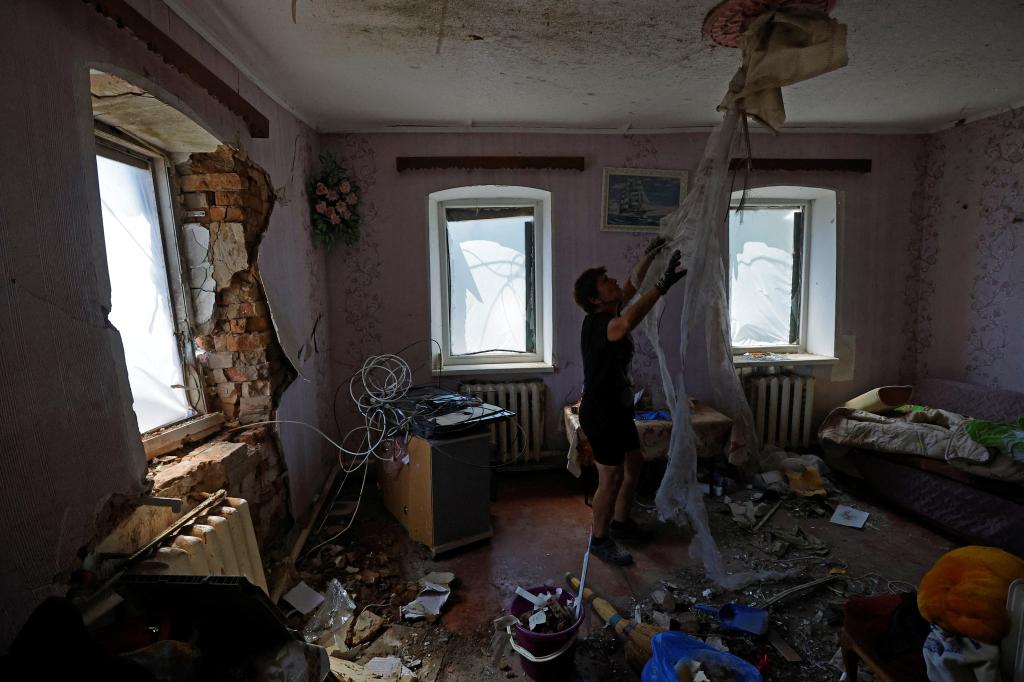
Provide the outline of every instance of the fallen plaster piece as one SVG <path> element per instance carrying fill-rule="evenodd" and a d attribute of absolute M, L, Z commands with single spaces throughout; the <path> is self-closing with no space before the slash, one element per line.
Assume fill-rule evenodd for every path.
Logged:
<path fill-rule="evenodd" d="M 353 646 L 361 644 L 370 640 L 381 630 L 384 624 L 383 618 L 368 610 L 364 610 L 358 616 L 352 628 L 351 641 Z"/>
<path fill-rule="evenodd" d="M 394 674 L 382 674 L 375 671 L 366 666 L 334 657 L 329 658 L 331 671 L 340 682 L 411 682 L 417 679 L 411 671 L 407 674 L 403 671 L 408 669 L 401 668 L 399 672 Z"/>
<path fill-rule="evenodd" d="M 414 673 L 405 666 L 400 659 L 394 656 L 387 657 L 375 657 L 368 661 L 365 666 L 367 670 L 379 675 L 383 675 L 389 678 L 397 677 L 399 679 L 411 679 L 415 677 Z"/>
<path fill-rule="evenodd" d="M 674 611 L 676 607 L 676 602 L 672 594 L 666 590 L 659 589 L 654 591 L 651 596 L 652 601 L 660 608 L 665 611 Z"/>
<path fill-rule="evenodd" d="M 652 611 L 651 618 L 652 622 L 656 625 L 667 630 L 671 628 L 671 617 L 666 613 L 659 611 Z"/>
<path fill-rule="evenodd" d="M 245 244 L 244 229 L 242 223 L 225 222 L 211 224 L 210 234 L 211 248 L 211 256 L 213 264 L 213 278 L 216 283 L 216 290 L 220 291 L 228 287 L 234 274 L 248 268 L 248 256 Z"/>
<path fill-rule="evenodd" d="M 304 615 L 307 615 L 316 609 L 325 600 L 324 596 L 310 587 L 304 582 L 301 581 L 283 596 L 283 600 L 292 606 Z"/>

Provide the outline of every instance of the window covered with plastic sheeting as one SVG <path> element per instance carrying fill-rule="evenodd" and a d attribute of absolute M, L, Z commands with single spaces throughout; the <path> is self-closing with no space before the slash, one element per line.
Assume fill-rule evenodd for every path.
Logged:
<path fill-rule="evenodd" d="M 111 288 L 111 310 L 107 318 L 121 335 L 139 430 L 143 432 L 195 415 L 184 390 L 183 367 L 176 332 L 161 225 L 157 207 L 152 170 L 145 160 L 135 160 L 129 156 L 105 153 L 97 157 L 97 164 L 105 244 Z"/>
<path fill-rule="evenodd" d="M 731 338 L 734 349 L 768 348 L 780 350 L 798 350 L 802 339 L 801 318 L 803 294 L 804 228 L 807 211 L 805 204 L 747 206 L 729 212 L 729 299 Z"/>
<path fill-rule="evenodd" d="M 536 371 L 552 371 L 551 229 L 550 192 L 526 187 L 488 185 L 452 188 L 429 194 L 428 201 L 432 338 L 436 341 L 435 363 L 441 372 L 464 373 L 530 369 Z"/>
<path fill-rule="evenodd" d="M 449 276 L 449 340 L 452 356 L 494 353 L 534 353 L 536 349 L 535 288 L 533 281 L 535 257 L 534 250 L 534 207 L 516 208 L 483 207 L 474 209 L 446 209 Z"/>

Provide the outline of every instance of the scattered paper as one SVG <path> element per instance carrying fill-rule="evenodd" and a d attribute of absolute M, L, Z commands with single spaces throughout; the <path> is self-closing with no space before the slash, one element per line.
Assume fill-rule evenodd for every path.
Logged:
<path fill-rule="evenodd" d="M 539 625 L 547 622 L 546 611 L 542 609 L 533 613 L 529 618 L 528 623 L 529 628 L 532 632 Z"/>
<path fill-rule="evenodd" d="M 833 523 L 858 529 L 863 528 L 870 514 L 846 505 L 838 505 L 830 520 Z"/>
<path fill-rule="evenodd" d="M 312 612 L 324 602 L 325 598 L 322 594 L 314 590 L 305 583 L 301 581 L 283 596 L 283 600 L 304 615 L 307 615 Z"/>
<path fill-rule="evenodd" d="M 420 579 L 421 590 L 413 601 L 401 608 L 402 617 L 408 620 L 424 618 L 432 620 L 439 615 L 443 606 L 449 598 L 451 591 L 450 584 L 455 578 L 454 574 L 449 572 L 433 572 Z"/>

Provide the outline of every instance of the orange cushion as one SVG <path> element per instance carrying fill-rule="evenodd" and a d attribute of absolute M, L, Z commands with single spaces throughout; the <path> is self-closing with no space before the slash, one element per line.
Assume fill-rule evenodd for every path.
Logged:
<path fill-rule="evenodd" d="M 998 643 L 1010 629 L 1006 605 L 1009 583 L 1018 578 L 1024 578 L 1024 560 L 999 549 L 979 546 L 968 546 L 951 551 L 942 556 L 922 579 L 918 593 L 918 608 L 925 619 L 949 632 L 984 642 Z"/>

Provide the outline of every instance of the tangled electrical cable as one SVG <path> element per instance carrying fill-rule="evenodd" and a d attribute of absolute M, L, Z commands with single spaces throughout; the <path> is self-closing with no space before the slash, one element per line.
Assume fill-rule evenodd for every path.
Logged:
<path fill-rule="evenodd" d="M 396 404 L 405 397 L 412 385 L 412 371 L 408 363 L 399 356 L 391 354 L 368 356 L 360 370 L 349 378 L 349 394 L 364 421 L 362 425 L 354 427 L 342 439 L 343 447 L 353 433 L 362 432 L 365 448 L 354 451 L 342 447 L 342 451 L 354 457 L 377 455 L 376 451 L 385 440 L 408 432 L 414 415 L 408 415 Z M 359 384 L 363 391 L 357 395 Z"/>
<path fill-rule="evenodd" d="M 347 378 L 350 397 L 363 423 L 345 432 L 338 443 L 314 425 L 295 420 L 268 420 L 245 425 L 239 429 L 265 424 L 291 424 L 303 426 L 316 432 L 338 451 L 339 469 L 345 474 L 334 495 L 335 499 L 344 488 L 349 476 L 363 467 L 363 475 L 355 507 L 349 520 L 341 530 L 304 552 L 304 558 L 340 537 L 352 526 L 360 508 L 367 479 L 371 456 L 385 462 L 394 461 L 395 454 L 381 455 L 381 446 L 393 439 L 406 440 L 418 420 L 427 420 L 453 410 L 482 404 L 479 399 L 469 396 L 440 405 L 430 399 L 441 392 L 439 388 L 413 386 L 413 371 L 408 363 L 395 352 L 369 356 L 360 368 Z M 465 421 L 464 428 L 474 428 L 489 412 Z M 442 448 L 434 448 L 440 453 L 458 460 Z M 336 389 L 333 403 L 345 383 L 341 382 Z M 326 521 L 326 514 L 317 528 L 318 534 Z M 515 441 L 523 428 L 513 421 L 517 429 Z M 335 414 L 335 422 L 339 435 L 342 431 Z M 469 462 L 461 462 L 469 466 L 479 467 Z M 510 463 L 485 468 L 496 468 Z M 416 343 L 397 352 L 403 352 Z"/>

